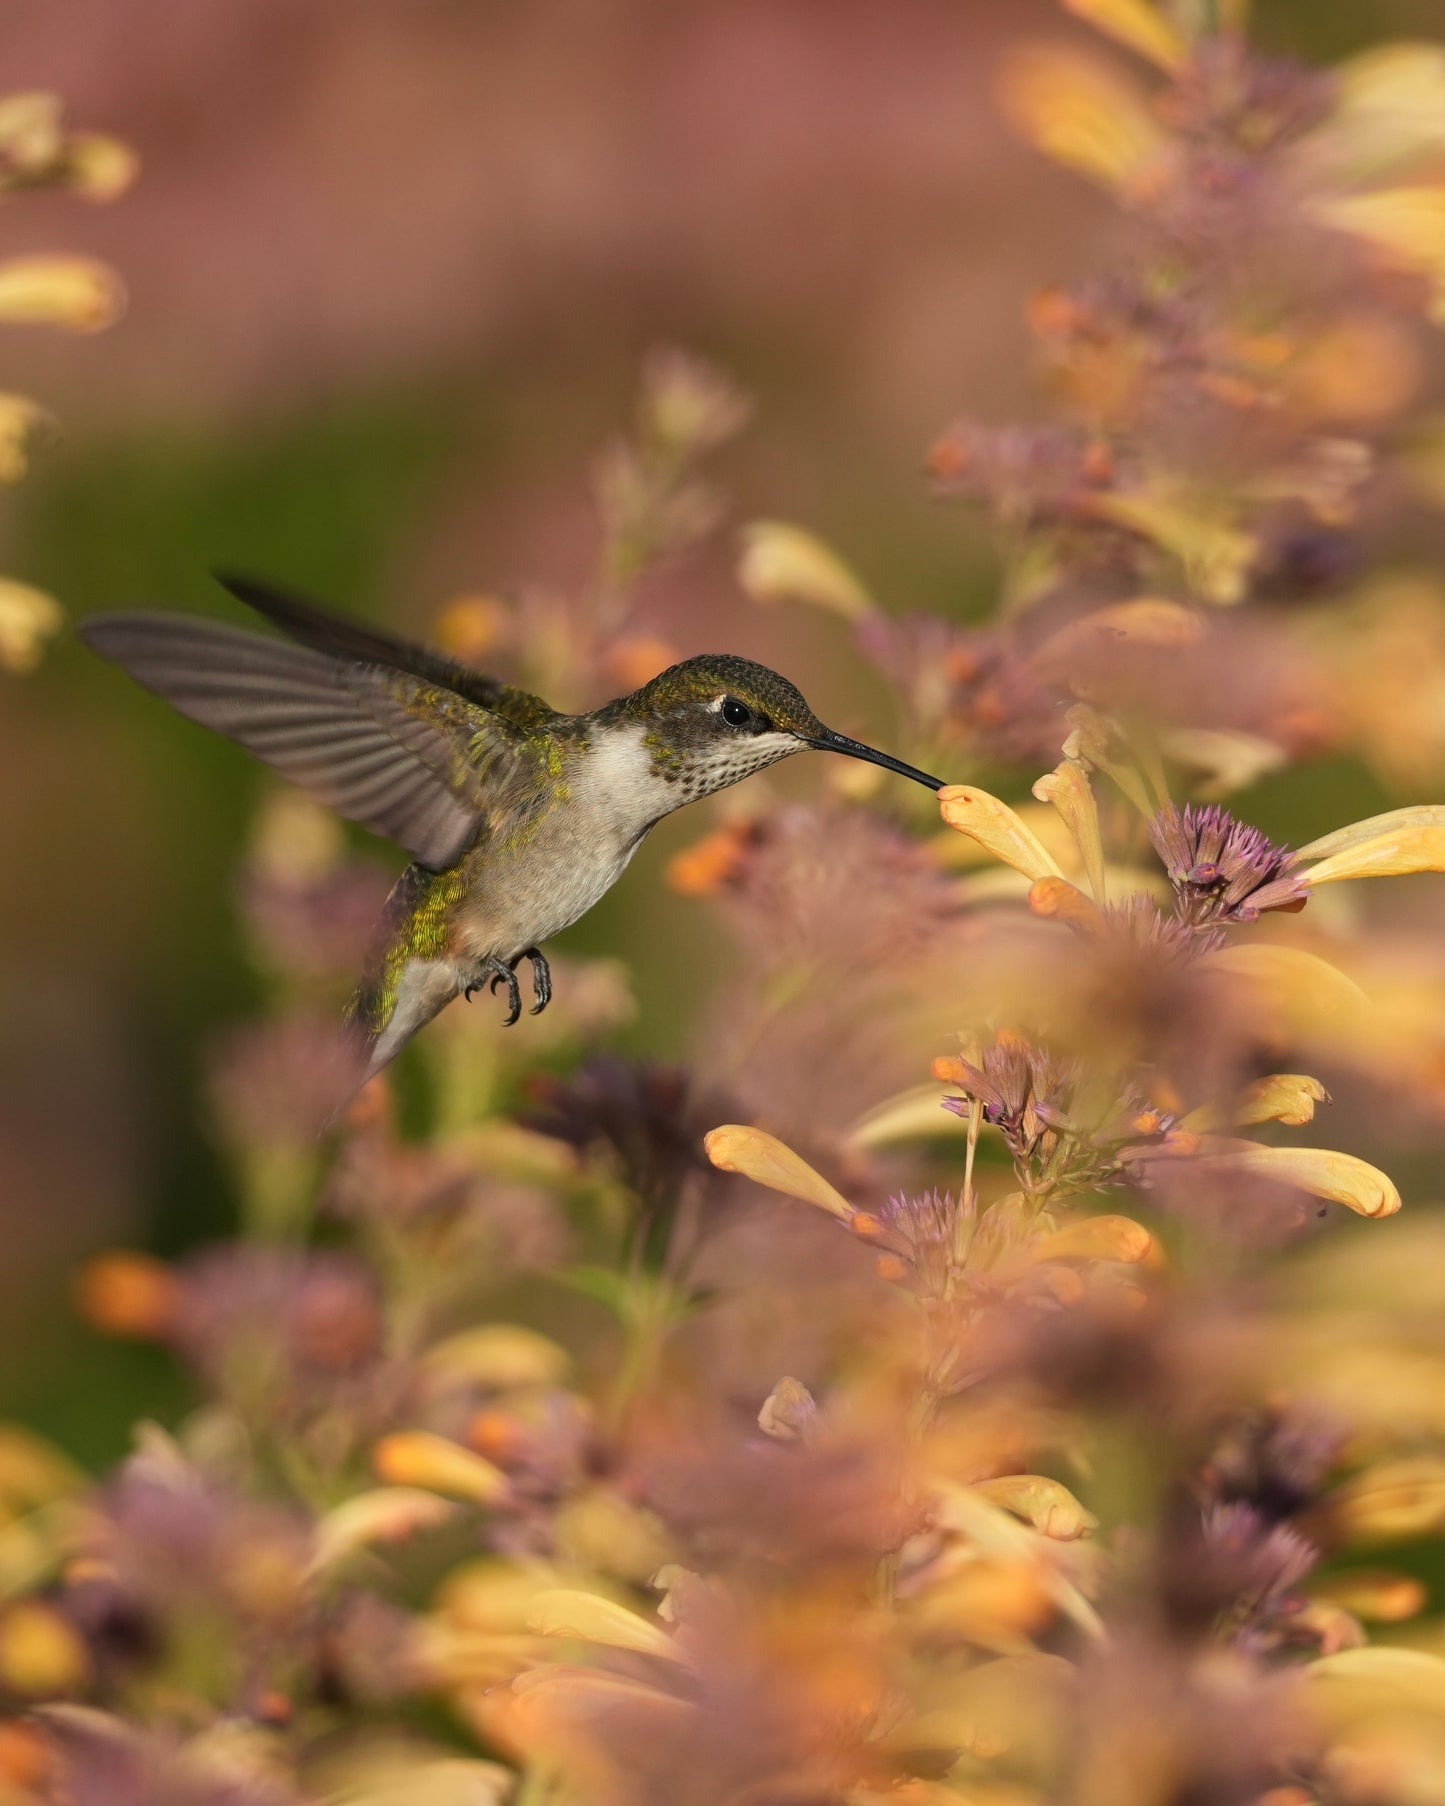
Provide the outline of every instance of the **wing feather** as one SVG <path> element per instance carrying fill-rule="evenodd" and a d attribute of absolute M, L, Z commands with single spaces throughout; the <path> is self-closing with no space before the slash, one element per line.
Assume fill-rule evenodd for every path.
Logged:
<path fill-rule="evenodd" d="M 232 594 L 299 643 L 328 656 L 400 670 L 448 690 L 518 726 L 526 728 L 544 724 L 555 713 L 540 698 L 436 652 L 383 631 L 333 614 L 312 602 L 249 577 L 218 571 L 217 580 Z"/>
<path fill-rule="evenodd" d="M 140 684 L 166 697 L 181 713 L 232 738 L 340 813 L 401 843 L 420 864 L 439 870 L 454 862 L 478 834 L 491 788 L 519 764 L 519 734 L 510 724 L 410 673 L 188 617 L 141 613 L 99 617 L 80 630 L 93 649 L 121 664 Z"/>

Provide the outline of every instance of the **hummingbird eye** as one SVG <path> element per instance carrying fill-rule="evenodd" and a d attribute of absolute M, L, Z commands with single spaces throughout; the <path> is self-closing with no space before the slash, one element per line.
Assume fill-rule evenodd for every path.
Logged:
<path fill-rule="evenodd" d="M 728 696 L 723 699 L 720 711 L 723 721 L 732 727 L 740 727 L 747 724 L 752 718 L 752 712 L 745 703 L 734 697 Z"/>

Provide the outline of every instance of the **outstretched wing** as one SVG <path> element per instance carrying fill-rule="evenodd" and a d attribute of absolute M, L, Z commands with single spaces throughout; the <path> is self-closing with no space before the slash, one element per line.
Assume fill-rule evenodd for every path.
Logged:
<path fill-rule="evenodd" d="M 132 613 L 98 617 L 80 629 L 95 651 L 121 664 L 139 683 L 165 697 L 185 715 L 232 738 L 341 814 L 399 842 L 423 866 L 443 870 L 472 843 L 499 792 L 527 776 L 532 763 L 525 736 L 517 726 L 438 682 L 379 658 L 339 655 L 176 614 Z"/>
<path fill-rule="evenodd" d="M 448 690 L 522 728 L 535 728 L 551 719 L 555 712 L 539 697 L 414 643 L 336 615 L 310 601 L 249 577 L 218 571 L 213 574 L 228 591 L 302 645 L 332 657 L 391 667 Z"/>

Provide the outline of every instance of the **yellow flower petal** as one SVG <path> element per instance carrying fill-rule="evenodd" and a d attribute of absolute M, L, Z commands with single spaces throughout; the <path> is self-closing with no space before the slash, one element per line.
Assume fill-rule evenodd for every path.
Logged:
<path fill-rule="evenodd" d="M 1314 1515 L 1321 1517 L 1332 1539 L 1369 1541 L 1408 1540 L 1434 1533 L 1445 1523 L 1445 1458 L 1427 1455 L 1382 1462 L 1351 1478 L 1321 1503 Z"/>
<path fill-rule="evenodd" d="M 66 1522 L 67 1507 L 59 1504 L 10 1521 L 0 1520 L 0 1601 L 32 1593 L 53 1577 L 76 1543 L 75 1524 Z"/>
<path fill-rule="evenodd" d="M 1363 1216 L 1372 1218 L 1393 1215 L 1401 1208 L 1401 1196 L 1391 1180 L 1377 1168 L 1354 1156 L 1331 1149 L 1272 1147 L 1243 1144 L 1226 1156 L 1230 1164 L 1342 1205 Z"/>
<path fill-rule="evenodd" d="M 18 1424 L 0 1424 L 0 1521 L 16 1510 L 26 1510 L 69 1497 L 81 1491 L 85 1484 L 85 1473 L 56 1447 L 34 1432 Z"/>
<path fill-rule="evenodd" d="M 1097 804 L 1086 771 L 1077 760 L 1064 759 L 1053 771 L 1037 780 L 1033 787 L 1033 796 L 1053 806 L 1076 842 L 1095 903 L 1107 901 L 1104 856 Z"/>
<path fill-rule="evenodd" d="M 1122 1215 L 1102 1215 L 1082 1219 L 1066 1225 L 1032 1245 L 1029 1251 L 1031 1259 L 1037 1261 L 1088 1260 L 1135 1264 L 1149 1259 L 1156 1240 L 1144 1226 Z"/>
<path fill-rule="evenodd" d="M 1336 113 L 1376 116 L 1384 127 L 1419 135 L 1427 145 L 1445 143 L 1445 119 L 1440 110 L 1445 101 L 1445 50 L 1439 44 L 1421 41 L 1385 43 L 1337 64 L 1333 74 L 1337 86 Z"/>
<path fill-rule="evenodd" d="M 560 1345 L 537 1332 L 518 1324 L 491 1323 L 458 1333 L 427 1351 L 423 1365 L 450 1380 L 501 1390 L 559 1385 L 566 1379 L 571 1367 L 571 1357 Z"/>
<path fill-rule="evenodd" d="M 1061 0 L 1065 9 L 1166 71 L 1176 72 L 1188 58 L 1188 45 L 1182 33 L 1150 0 Z"/>
<path fill-rule="evenodd" d="M 1445 827 L 1445 805 L 1423 804 L 1393 810 L 1353 823 L 1320 837 L 1297 850 L 1300 858 L 1320 861 L 1386 834 L 1419 827 Z"/>
<path fill-rule="evenodd" d="M 1445 871 L 1445 825 L 1418 823 L 1398 827 L 1344 848 L 1332 854 L 1303 874 L 1304 881 L 1311 886 L 1349 879 L 1400 875 L 1430 871 Z"/>
<path fill-rule="evenodd" d="M 92 1668 L 86 1645 L 68 1619 L 50 1605 L 38 1600 L 24 1600 L 11 1605 L 0 1617 L 0 1682 L 7 1690 L 30 1700 L 75 1692 L 86 1686 Z"/>
<path fill-rule="evenodd" d="M 995 1504 L 1022 1518 L 1042 1534 L 1053 1540 L 1069 1541 L 1088 1535 L 1098 1526 L 1098 1520 L 1060 1482 L 1038 1475 L 1009 1475 L 975 1484 L 974 1490 Z"/>
<path fill-rule="evenodd" d="M 872 612 L 875 606 L 865 587 L 843 560 L 819 539 L 797 526 L 775 521 L 757 521 L 744 528 L 742 554 L 738 568 L 739 583 L 751 598 L 759 603 L 800 602 L 823 608 L 855 621 Z"/>
<path fill-rule="evenodd" d="M 935 1512 L 940 1525 L 960 1532 L 986 1560 L 978 1565 L 999 1575 L 1022 1579 L 1029 1573 L 1044 1586 L 1056 1605 L 1091 1637 L 1103 1637 L 1103 1627 L 1097 1611 L 1056 1565 L 1039 1561 L 1041 1550 L 1047 1547 L 1033 1530 L 980 1494 L 975 1488 L 945 1483 L 939 1489 Z M 991 1600 L 969 1597 L 971 1589 L 964 1587 L 962 1598 L 940 1597 L 934 1606 L 927 1592 L 921 1598 L 944 1624 L 960 1616 L 970 1620 L 981 1605 L 984 1615 L 992 1615 L 997 1603 Z M 1021 1608 L 1029 1602 L 1026 1591 L 1016 1601 Z"/>
<path fill-rule="evenodd" d="M 539 1635 L 580 1640 L 676 1660 L 679 1656 L 674 1641 L 653 1622 L 605 1597 L 575 1589 L 549 1589 L 536 1595 L 527 1614 L 527 1627 Z"/>
<path fill-rule="evenodd" d="M 939 802 L 944 821 L 979 844 L 990 854 L 1034 881 L 1048 877 L 1061 878 L 1065 875 L 1048 850 L 1011 807 L 989 793 L 973 786 L 953 785 L 939 791 Z"/>
<path fill-rule="evenodd" d="M 1169 148 L 1169 141 L 1153 118 L 1137 89 L 1108 65 L 1072 47 L 1029 44 L 1004 58 L 998 78 L 999 103 L 1007 119 L 1021 136 L 1050 158 L 1109 188 L 1126 192 L 1147 188 L 1157 177 Z"/>
<path fill-rule="evenodd" d="M 98 203 L 107 203 L 121 197 L 133 183 L 139 170 L 139 159 L 135 151 L 121 140 L 99 133 L 78 133 L 71 136 L 65 145 L 66 185 L 83 198 Z"/>
<path fill-rule="evenodd" d="M 1292 1633 L 1318 1646 L 1319 1654 L 1326 1655 L 1363 1646 L 1367 1640 L 1363 1627 L 1350 1613 L 1326 1600 L 1302 1602 L 1297 1616 L 1292 1618 Z"/>
<path fill-rule="evenodd" d="M 1167 799 L 1166 793 L 1151 797 L 1144 781 L 1115 724 L 1087 703 L 1078 702 L 1067 710 L 1066 717 L 1072 729 L 1062 748 L 1066 756 L 1106 773 L 1141 814 L 1150 820 Z"/>
<path fill-rule="evenodd" d="M 1012 1653 L 1028 1650 L 1034 1636 L 1054 1619 L 1056 1603 L 1048 1578 L 1035 1561 L 1028 1558 L 991 1558 L 971 1561 L 946 1573 L 910 1603 L 909 1617 L 927 1639 L 940 1638 L 953 1642 L 967 1641 L 987 1650 Z M 1017 1525 L 1024 1535 L 1037 1540 L 1037 1533 Z"/>
<path fill-rule="evenodd" d="M 1026 1654 L 1009 1654 L 950 1677 L 945 1706 L 904 1719 L 887 1733 L 884 1744 L 891 1750 L 962 1750 L 990 1761 L 1016 1747 L 1036 1752 L 1043 1741 L 1056 1732 L 1078 1670 L 1063 1658 L 1031 1651 Z M 1040 1806 L 1040 1794 L 1018 1792 L 1014 1786 L 979 1793 L 972 1786 L 962 1795 L 949 1788 L 924 1794 L 918 1806 Z M 894 1794 L 900 1806 L 914 1806 L 912 1783 Z"/>
<path fill-rule="evenodd" d="M 1235 1116 L 1236 1123 L 1247 1124 L 1276 1121 L 1292 1126 L 1300 1126 L 1313 1120 L 1317 1103 L 1330 1101 L 1328 1093 L 1320 1081 L 1307 1075 L 1275 1074 L 1255 1081 L 1247 1087 Z"/>
<path fill-rule="evenodd" d="M 0 152 L 23 170 L 43 169 L 55 161 L 62 146 L 62 106 L 57 94 L 47 91 L 24 91 L 0 97 Z"/>
<path fill-rule="evenodd" d="M 1106 919 L 1097 905 L 1074 885 L 1061 878 L 1044 878 L 1035 882 L 1029 889 L 1028 901 L 1031 912 L 1044 919 L 1057 920 L 1085 933 L 1094 934 L 1104 928 Z"/>
<path fill-rule="evenodd" d="M 1276 1033 L 1341 1035 L 1355 1031 L 1368 1013 L 1368 999 L 1358 985 L 1331 963 L 1302 949 L 1264 942 L 1225 947 L 1201 958 L 1200 968 L 1226 973 L 1247 983 L 1255 990 L 1267 1025 Z"/>
<path fill-rule="evenodd" d="M 1340 1607 L 1355 1616 L 1377 1622 L 1400 1622 L 1417 1615 L 1428 1601 L 1428 1590 L 1416 1577 L 1383 1569 L 1355 1569 L 1332 1574 L 1311 1582 L 1309 1590 L 1312 1597 Z"/>
<path fill-rule="evenodd" d="M 488 1742 L 524 1755 L 541 1770 L 555 1772 L 560 1762 L 588 1777 L 591 1786 L 572 1799 L 617 1800 L 625 1798 L 635 1777 L 627 1771 L 627 1739 L 605 1738 L 598 1729 L 610 1721 L 630 1725 L 636 1736 L 684 1739 L 697 1711 L 692 1702 L 646 1682 L 594 1668 L 548 1666 L 518 1675 L 509 1691 L 486 1698 L 479 1724 Z"/>
<path fill-rule="evenodd" d="M 639 420 L 645 439 L 659 442 L 671 452 L 694 456 L 727 440 L 739 432 L 752 413 L 752 399 L 735 385 L 727 375 L 701 357 L 673 346 L 656 346 L 643 360 Z"/>
<path fill-rule="evenodd" d="M 335 1741 L 323 1756 L 308 1750 L 306 1765 L 308 1788 L 313 1798 L 345 1806 L 506 1806 L 516 1798 L 516 1772 L 496 1762 L 440 1754 L 427 1742 L 412 1734 L 355 1731 Z M 255 1788 L 246 1788 L 228 1776 L 221 1793 L 264 1798 L 274 1789 L 274 1759 L 258 1778 Z"/>
<path fill-rule="evenodd" d="M 500 1469 L 458 1444 L 428 1431 L 398 1432 L 383 1438 L 373 1450 L 373 1465 L 379 1477 L 391 1485 L 425 1488 L 438 1493 L 484 1504 L 494 1503 L 508 1492 L 507 1476 Z"/>
<path fill-rule="evenodd" d="M 56 94 L 45 92 L 29 92 L 0 97 L 0 151 L 9 166 L 0 180 L 0 191 L 43 184 L 63 187 L 91 201 L 110 201 L 123 192 L 134 178 L 138 163 L 135 153 L 119 140 L 97 133 L 66 133 L 63 128 L 61 104 Z"/>
<path fill-rule="evenodd" d="M 987 1661 L 950 1677 L 946 1705 L 905 1719 L 885 1737 L 886 1748 L 929 1752 L 956 1749 L 987 1760 L 1016 1749 L 1026 1756 L 1038 1757 L 1051 1745 L 1078 1671 L 1064 1657 L 1031 1652 Z M 961 1800 L 980 1806 L 1029 1806 L 1039 1797 L 1009 1785 L 999 1792 L 971 1787 L 964 1796 L 950 1788 L 939 1788 L 936 1806 L 958 1806 Z M 894 1794 L 900 1806 L 914 1806 L 913 1783 Z M 931 1792 L 923 1796 L 921 1806 L 935 1806 Z"/>
<path fill-rule="evenodd" d="M 1434 1714 L 1395 1710 L 1355 1724 L 1333 1738 L 1314 1766 L 1326 1791 L 1324 1797 L 1356 1804 L 1389 1802 L 1389 1806 L 1438 1806 L 1445 1798 L 1445 1720 Z"/>
<path fill-rule="evenodd" d="M 1140 597 L 1094 610 L 1051 635 L 1034 656 L 1033 663 L 1040 669 L 1064 678 L 1081 657 L 1106 649 L 1138 647 L 1160 650 L 1187 650 L 1197 647 L 1205 637 L 1205 626 L 1198 611 L 1164 598 Z"/>
<path fill-rule="evenodd" d="M 1280 745 L 1264 737 L 1240 731 L 1197 728 L 1173 728 L 1160 735 L 1161 750 L 1171 760 L 1199 771 L 1205 779 L 1195 794 L 1211 801 L 1248 787 L 1287 764 L 1288 755 Z"/>
<path fill-rule="evenodd" d="M 1031 800 L 1021 800 L 1014 809 L 1016 816 L 1063 870 L 1078 862 L 1078 849 L 1072 836 L 1056 811 L 1050 805 Z M 946 870 L 968 872 L 982 869 L 997 874 L 990 849 L 945 827 L 929 838 L 927 845 L 930 858 Z"/>
<path fill-rule="evenodd" d="M 1313 1707 L 1332 1725 L 1339 1726 L 1385 1714 L 1397 1715 L 1415 1712 L 1445 1716 L 1445 1659 L 1415 1650 L 1376 1646 L 1338 1653 L 1304 1665 L 1299 1671 Z"/>
<path fill-rule="evenodd" d="M 1244 599 L 1247 576 L 1260 549 L 1257 538 L 1222 519 L 1212 518 L 1202 502 L 1145 494 L 1102 493 L 1089 499 L 1091 511 L 1150 540 L 1177 559 L 1191 588 L 1203 599 L 1219 605 L 1234 605 Z"/>
<path fill-rule="evenodd" d="M 441 1616 L 472 1634 L 507 1635 L 523 1631 L 534 1600 L 542 1592 L 560 1584 L 559 1571 L 541 1560 L 520 1563 L 485 1555 L 451 1570 L 442 1584 L 436 1605 Z"/>
<path fill-rule="evenodd" d="M 924 1137 L 967 1132 L 967 1124 L 957 1116 L 941 1106 L 947 1092 L 934 1082 L 910 1089 L 886 1101 L 864 1115 L 849 1132 L 846 1142 L 853 1148 L 872 1148 Z"/>
<path fill-rule="evenodd" d="M 183 1284 L 175 1269 L 151 1256 L 134 1250 L 116 1249 L 92 1257 L 81 1270 L 75 1282 L 75 1300 L 82 1318 L 104 1334 L 154 1340 L 163 1337 L 174 1324 L 182 1300 Z"/>
<path fill-rule="evenodd" d="M 576 1567 L 645 1586 L 674 1553 L 661 1521 L 641 1504 L 633 1502 L 611 1487 L 601 1484 L 586 1488 L 560 1507 L 554 1520 L 557 1553 Z"/>
<path fill-rule="evenodd" d="M 703 1140 L 710 1162 L 721 1170 L 738 1173 L 757 1183 L 820 1208 L 845 1223 L 850 1223 L 858 1212 L 837 1190 L 790 1148 L 762 1130 L 740 1125 L 724 1125 L 708 1133 Z"/>
<path fill-rule="evenodd" d="M 9 578 L 0 577 L 0 668 L 23 674 L 35 668 L 47 641 L 58 632 L 64 621 L 63 611 L 53 597 L 34 587 Z"/>
<path fill-rule="evenodd" d="M 0 483 L 11 484 L 18 482 L 27 472 L 31 445 L 43 431 L 52 426 L 52 418 L 35 402 L 21 395 L 0 392 Z"/>
<path fill-rule="evenodd" d="M 33 254 L 0 261 L 0 323 L 53 325 L 78 332 L 93 332 L 109 326 L 121 315 L 125 293 L 118 276 L 107 266 L 93 259 L 67 254 Z"/>
<path fill-rule="evenodd" d="M 312 1573 L 323 1571 L 357 1550 L 375 1543 L 395 1543 L 444 1521 L 457 1508 L 434 1492 L 408 1487 L 386 1487 L 359 1494 L 327 1513 L 317 1525 L 316 1547 L 311 1564 Z"/>
<path fill-rule="evenodd" d="M 1377 189 L 1367 193 L 1329 196 L 1315 202 L 1312 210 L 1327 226 L 1364 240 L 1396 262 L 1412 269 L 1436 270 L 1445 258 L 1445 188 L 1434 184 L 1415 184 Z"/>

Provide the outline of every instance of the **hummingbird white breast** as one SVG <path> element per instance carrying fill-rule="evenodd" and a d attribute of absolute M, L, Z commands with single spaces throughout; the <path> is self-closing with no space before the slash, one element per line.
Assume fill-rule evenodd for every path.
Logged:
<path fill-rule="evenodd" d="M 567 762 L 562 790 L 515 843 L 481 843 L 473 856 L 477 866 L 460 924 L 467 950 L 481 958 L 493 954 L 510 962 L 525 948 L 545 941 L 577 921 L 617 882 L 649 828 L 675 805 L 676 793 L 655 771 L 640 725 L 629 723 L 605 727 Z"/>

